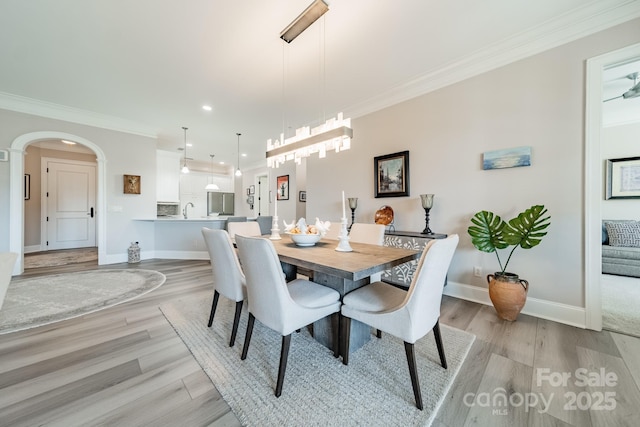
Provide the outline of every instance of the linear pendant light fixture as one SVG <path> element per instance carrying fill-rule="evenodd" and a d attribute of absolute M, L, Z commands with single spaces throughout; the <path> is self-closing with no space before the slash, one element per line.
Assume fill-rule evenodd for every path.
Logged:
<path fill-rule="evenodd" d="M 309 6 L 292 22 L 280 33 L 280 38 L 289 43 L 292 41 L 312 24 L 329 10 L 328 5 L 322 0 L 316 0 Z"/>
<path fill-rule="evenodd" d="M 236 177 L 238 177 L 242 176 L 242 173 L 240 169 L 240 148 L 239 144 L 241 133 L 236 133 L 237 137 L 237 168 L 235 174 Z"/>
<path fill-rule="evenodd" d="M 214 154 L 210 154 L 211 162 L 211 183 L 208 183 L 205 188 L 206 191 L 212 191 L 219 190 L 219 186 L 213 182 L 214 177 L 213 176 L 213 159 L 215 156 Z"/>
<path fill-rule="evenodd" d="M 182 127 L 182 128 L 184 132 L 184 163 L 183 167 L 181 171 L 182 173 L 187 174 L 189 173 L 189 169 L 187 165 L 187 148 L 186 135 L 187 127 Z"/>
<path fill-rule="evenodd" d="M 350 119 L 343 119 L 343 113 L 339 113 L 336 118 L 331 118 L 324 123 L 312 129 L 308 126 L 297 129 L 295 136 L 285 139 L 284 132 L 280 134 L 280 139 L 273 142 L 270 138 L 267 142 L 267 150 L 266 155 L 268 167 L 276 168 L 288 160 L 294 160 L 297 164 L 301 164 L 301 159 L 308 157 L 312 154 L 317 152 L 320 158 L 326 157 L 327 150 L 343 151 L 350 149 L 350 142 L 353 135 Z M 307 9 L 282 31 L 280 37 L 289 44 L 293 40 L 321 16 L 328 11 L 328 5 L 322 0 L 315 0 Z"/>

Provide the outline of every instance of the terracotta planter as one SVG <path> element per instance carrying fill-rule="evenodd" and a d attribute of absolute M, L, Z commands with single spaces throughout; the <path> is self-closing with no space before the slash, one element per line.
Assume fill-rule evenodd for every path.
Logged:
<path fill-rule="evenodd" d="M 509 321 L 515 321 L 525 304 L 529 285 L 528 281 L 523 279 L 519 279 L 518 275 L 511 273 L 501 273 L 497 272 L 486 277 L 489 285 L 489 296 L 500 318 Z"/>

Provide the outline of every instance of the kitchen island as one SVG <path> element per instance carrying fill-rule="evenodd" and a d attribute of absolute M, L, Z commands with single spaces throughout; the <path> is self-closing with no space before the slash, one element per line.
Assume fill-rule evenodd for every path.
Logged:
<path fill-rule="evenodd" d="M 134 221 L 152 222 L 154 229 L 154 251 L 143 251 L 144 259 L 150 258 L 167 259 L 210 259 L 207 251 L 201 231 L 203 227 L 214 229 L 226 229 L 226 222 L 231 217 L 226 216 L 204 217 L 192 217 L 185 219 L 181 216 L 161 216 L 156 218 L 138 219 Z M 269 217 L 261 217 L 269 222 Z M 257 218 L 247 218 L 249 222 Z M 144 241 L 140 245 L 144 247 Z"/>

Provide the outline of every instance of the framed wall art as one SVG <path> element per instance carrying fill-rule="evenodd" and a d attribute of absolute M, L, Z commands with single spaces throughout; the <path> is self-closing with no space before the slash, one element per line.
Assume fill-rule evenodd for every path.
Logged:
<path fill-rule="evenodd" d="M 307 198 L 306 193 L 306 191 L 299 191 L 299 201 L 302 202 L 306 202 Z"/>
<path fill-rule="evenodd" d="M 606 199 L 621 199 L 640 198 L 640 157 L 628 157 L 626 158 L 608 159 L 606 162 Z"/>
<path fill-rule="evenodd" d="M 289 200 L 289 175 L 277 176 L 277 200 Z"/>
<path fill-rule="evenodd" d="M 409 151 L 404 151 L 396 153 L 374 157 L 374 166 L 375 198 L 388 197 L 410 196 L 409 179 Z"/>
<path fill-rule="evenodd" d="M 124 194 L 140 194 L 141 177 L 136 175 L 123 175 L 124 179 Z"/>
<path fill-rule="evenodd" d="M 522 147 L 518 147 L 484 152 L 482 161 L 483 165 L 483 170 L 501 169 L 527 166 L 531 165 L 531 146 L 524 146 Z"/>

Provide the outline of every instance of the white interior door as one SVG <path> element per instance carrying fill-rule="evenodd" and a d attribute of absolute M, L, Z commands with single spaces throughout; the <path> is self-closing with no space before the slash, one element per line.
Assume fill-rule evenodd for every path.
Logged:
<path fill-rule="evenodd" d="M 96 166 L 83 162 L 61 161 L 48 160 L 46 166 L 47 186 L 44 194 L 46 201 L 46 246 L 48 250 L 87 247 L 96 246 L 96 221 L 95 217 L 96 187 Z"/>

